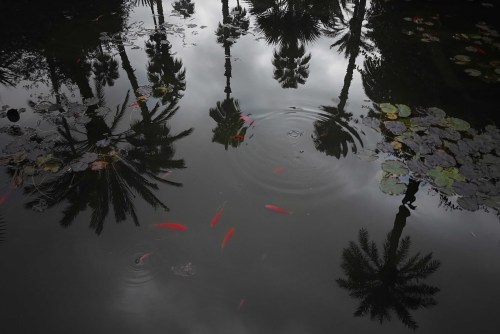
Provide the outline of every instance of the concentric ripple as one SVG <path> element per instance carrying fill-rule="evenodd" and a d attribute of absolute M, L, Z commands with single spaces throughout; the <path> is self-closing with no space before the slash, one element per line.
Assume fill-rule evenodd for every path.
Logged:
<path fill-rule="evenodd" d="M 243 186 L 246 184 L 257 185 L 268 191 L 289 194 L 316 194 L 327 192 L 341 183 L 335 176 L 339 170 L 348 166 L 345 158 L 352 152 L 352 144 L 343 137 L 346 133 L 353 138 L 359 150 L 360 142 L 346 127 L 350 127 L 348 122 L 338 122 L 332 114 L 326 111 L 300 108 L 291 108 L 284 110 L 274 110 L 256 111 L 251 113 L 245 112 L 253 121 L 246 134 L 246 138 L 231 156 L 231 162 L 234 166 L 234 173 L 237 174 Z M 334 131 L 328 134 L 328 143 L 321 136 L 325 136 L 325 129 Z M 339 152 L 338 157 L 331 153 Z M 335 130 L 339 128 L 343 131 Z"/>

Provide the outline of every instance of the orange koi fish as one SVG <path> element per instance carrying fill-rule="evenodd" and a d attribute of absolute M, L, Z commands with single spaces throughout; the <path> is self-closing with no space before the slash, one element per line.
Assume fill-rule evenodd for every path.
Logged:
<path fill-rule="evenodd" d="M 210 224 L 212 228 L 214 228 L 221 216 L 224 208 L 224 203 L 223 206 L 218 210 L 216 214 L 212 220 Z"/>
<path fill-rule="evenodd" d="M 238 305 L 237 309 L 238 311 L 242 308 L 245 303 L 245 299 L 241 299 Z"/>
<path fill-rule="evenodd" d="M 233 227 L 232 226 L 226 234 L 222 242 L 221 247 L 223 250 L 229 240 L 233 235 L 235 231 L 235 228 Z"/>
<path fill-rule="evenodd" d="M 242 135 L 234 135 L 234 138 L 237 139 L 243 140 L 246 138 Z"/>
<path fill-rule="evenodd" d="M 483 55 L 487 54 L 486 53 L 483 49 L 479 47 L 475 47 L 477 52 Z"/>
<path fill-rule="evenodd" d="M 148 252 L 144 254 L 136 259 L 135 263 L 137 264 L 141 263 L 148 258 L 154 253 L 152 252 Z"/>
<path fill-rule="evenodd" d="M 10 196 L 11 192 L 10 190 L 9 192 L 8 192 L 0 197 L 0 205 L 2 205 L 7 199 Z"/>
<path fill-rule="evenodd" d="M 244 115 L 240 115 L 240 119 L 242 119 L 250 124 L 252 124 L 255 122 L 253 121 L 252 121 L 249 117 Z"/>
<path fill-rule="evenodd" d="M 279 213 L 286 214 L 290 214 L 290 212 L 289 211 L 285 209 L 271 204 L 267 204 L 266 206 L 265 204 L 265 208 L 272 210 Z"/>
<path fill-rule="evenodd" d="M 280 167 L 278 167 L 274 169 L 274 173 L 278 174 L 283 172 L 284 171 L 284 167 L 282 166 Z"/>
<path fill-rule="evenodd" d="M 169 229 L 179 231 L 183 231 L 187 230 L 187 226 L 186 226 L 182 224 L 170 222 L 164 222 L 166 223 L 153 224 L 150 226 L 157 228 Z"/>

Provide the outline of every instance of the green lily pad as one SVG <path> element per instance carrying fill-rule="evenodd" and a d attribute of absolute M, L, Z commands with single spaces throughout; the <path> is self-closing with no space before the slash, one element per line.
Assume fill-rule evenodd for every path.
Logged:
<path fill-rule="evenodd" d="M 406 184 L 400 182 L 398 178 L 390 177 L 385 177 L 381 180 L 380 185 L 380 187 L 381 191 L 387 194 L 393 195 L 397 195 L 402 194 L 405 192 L 407 187 Z"/>
<path fill-rule="evenodd" d="M 380 106 L 381 110 L 385 113 L 396 113 L 398 111 L 397 107 L 389 103 L 381 103 Z"/>
<path fill-rule="evenodd" d="M 409 106 L 402 104 L 397 104 L 398 112 L 400 117 L 407 117 L 411 115 L 411 110 Z"/>
<path fill-rule="evenodd" d="M 405 175 L 409 173 L 409 171 L 405 164 L 400 161 L 396 160 L 390 160 L 382 163 L 381 168 L 385 171 L 394 175 L 400 176 L 401 175 Z"/>
<path fill-rule="evenodd" d="M 449 117 L 450 118 L 446 118 L 445 121 L 446 125 L 455 129 L 459 131 L 465 131 L 469 129 L 470 128 L 470 124 L 467 122 L 461 119 L 457 118 Z"/>

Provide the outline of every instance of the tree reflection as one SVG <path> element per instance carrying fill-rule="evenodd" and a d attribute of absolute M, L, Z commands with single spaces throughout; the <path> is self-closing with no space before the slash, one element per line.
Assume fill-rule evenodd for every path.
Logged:
<path fill-rule="evenodd" d="M 174 2 L 172 5 L 174 11 L 177 12 L 182 15 L 185 19 L 190 17 L 194 14 L 195 8 L 195 4 L 190 1 L 192 0 L 179 0 Z"/>
<path fill-rule="evenodd" d="M 0 84 L 8 86 L 14 86 L 17 80 L 18 75 L 15 72 L 14 68 L 16 61 L 19 57 L 19 54 L 16 52 L 9 53 L 4 50 L 0 50 Z"/>
<path fill-rule="evenodd" d="M 278 50 L 274 50 L 273 57 L 274 73 L 274 78 L 280 83 L 283 88 L 297 88 L 299 84 L 304 85 L 309 75 L 309 62 L 311 58 L 311 54 L 306 54 L 304 43 L 313 41 L 321 35 L 321 21 L 327 21 L 329 13 L 320 11 L 318 7 L 320 2 L 314 1 L 284 0 L 285 1 L 269 0 L 249 0 L 252 6 L 251 13 L 256 16 L 257 26 L 264 35 L 268 43 L 278 45 Z"/>
<path fill-rule="evenodd" d="M 216 142 L 224 145 L 226 151 L 229 146 L 237 147 L 244 141 L 244 137 L 247 129 L 244 125 L 244 120 L 240 117 L 242 116 L 238 100 L 231 97 L 231 77 L 232 73 L 231 54 L 231 47 L 241 35 L 245 33 L 248 28 L 249 24 L 245 8 L 242 8 L 239 4 L 229 13 L 229 0 L 222 0 L 222 8 L 223 22 L 219 24 L 216 33 L 218 43 L 224 47 L 225 62 L 224 67 L 224 75 L 226 78 L 226 85 L 224 91 L 226 94 L 225 100 L 216 102 L 216 107 L 209 110 L 209 115 L 218 124 L 213 130 L 212 142 Z"/>
<path fill-rule="evenodd" d="M 381 323 L 391 320 L 391 314 L 393 310 L 403 324 L 412 329 L 418 328 L 417 322 L 413 318 L 410 311 L 430 307 L 437 304 L 433 296 L 439 292 L 439 288 L 420 282 L 436 271 L 441 263 L 433 258 L 432 252 L 424 256 L 419 253 L 409 257 L 411 238 L 407 236 L 401 239 L 402 233 L 406 223 L 406 219 L 410 216 L 410 212 L 405 206 L 401 205 L 395 219 L 394 225 L 383 245 L 383 252 L 382 257 L 375 242 L 369 240 L 368 232 L 364 229 L 359 230 L 358 243 L 351 241 L 348 247 L 343 250 L 341 267 L 347 277 L 337 279 L 338 286 L 348 290 L 351 297 L 362 300 L 353 315 L 361 317 L 369 314 L 372 320 L 377 320 Z"/>
<path fill-rule="evenodd" d="M 353 114 L 345 111 L 345 106 L 347 102 L 349 89 L 352 81 L 357 58 L 361 49 L 364 47 L 362 32 L 362 25 L 366 11 L 366 0 L 356 1 L 352 16 L 349 21 L 349 25 L 344 25 L 345 21 L 343 15 L 329 22 L 330 30 L 325 30 L 328 35 L 337 37 L 338 39 L 331 47 L 339 46 L 339 52 L 345 54 L 349 59 L 343 86 L 339 98 L 339 102 L 337 106 L 321 106 L 320 109 L 326 112 L 326 115 L 322 115 L 320 120 L 315 122 L 315 136 L 314 140 L 316 149 L 327 154 L 337 158 L 344 157 L 349 153 L 349 146 L 353 153 L 357 153 L 357 144 L 356 140 L 363 146 L 362 140 L 354 127 L 350 125 Z M 343 34 L 340 38 L 338 37 L 341 33 Z M 337 25 L 340 21 L 340 27 Z"/>
<path fill-rule="evenodd" d="M 69 125 L 66 119 L 62 116 L 62 125 L 57 128 L 63 139 L 54 146 L 54 157 L 58 159 L 66 169 L 62 174 L 43 182 L 26 187 L 24 192 L 38 194 L 25 205 L 30 208 L 44 201 L 48 208 L 65 201 L 69 203 L 63 211 L 61 225 L 70 226 L 78 215 L 87 209 L 92 209 L 90 227 L 100 234 L 109 211 L 113 209 L 116 221 L 120 222 L 130 216 L 136 225 L 140 225 L 135 208 L 137 195 L 153 207 L 168 210 L 167 205 L 152 192 L 158 189 L 158 182 L 178 186 L 182 184 L 163 179 L 162 175 L 173 169 L 185 168 L 184 159 L 174 159 L 174 142 L 189 135 L 193 129 L 184 131 L 176 135 L 172 135 L 166 121 L 174 115 L 175 111 L 165 113 L 159 109 L 159 104 L 149 113 L 149 117 L 134 122 L 128 130 L 120 131 L 117 126 L 125 113 L 129 97 L 128 93 L 122 106 L 117 108 L 109 125 L 104 117 L 94 112 L 86 112 L 90 120 L 81 126 L 77 124 Z"/>

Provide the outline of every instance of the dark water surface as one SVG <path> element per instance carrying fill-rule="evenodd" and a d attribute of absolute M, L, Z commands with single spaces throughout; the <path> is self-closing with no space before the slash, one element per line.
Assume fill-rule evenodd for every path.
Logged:
<path fill-rule="evenodd" d="M 500 91 L 500 3 L 483 1 L 253 0 L 33 1 L 0 3 L 0 148 L 0 333 L 406 333 L 499 333 L 500 287 L 500 139 L 498 98 Z"/>

